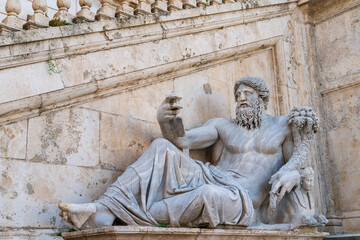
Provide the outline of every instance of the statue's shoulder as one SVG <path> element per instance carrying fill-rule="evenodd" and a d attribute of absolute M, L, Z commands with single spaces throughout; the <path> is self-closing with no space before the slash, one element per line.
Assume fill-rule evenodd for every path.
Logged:
<path fill-rule="evenodd" d="M 288 127 L 288 117 L 286 116 L 272 116 L 274 124 L 276 124 L 283 127 Z"/>
<path fill-rule="evenodd" d="M 270 120 L 270 125 L 277 126 L 278 129 L 282 129 L 282 132 L 286 135 L 290 134 L 291 131 L 290 130 L 288 123 L 288 117 L 286 116 L 272 116 L 268 115 L 268 119 Z"/>
<path fill-rule="evenodd" d="M 233 121 L 223 118 L 214 118 L 209 120 L 203 125 L 205 126 L 209 126 L 220 127 L 225 125 L 223 124 L 233 124 Z"/>

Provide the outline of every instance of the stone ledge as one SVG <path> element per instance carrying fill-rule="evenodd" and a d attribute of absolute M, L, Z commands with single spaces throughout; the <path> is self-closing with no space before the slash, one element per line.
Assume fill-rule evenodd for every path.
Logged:
<path fill-rule="evenodd" d="M 331 235 L 326 237 L 325 240 L 337 240 L 335 239 L 344 240 L 360 240 L 360 233 L 355 233 L 353 234 L 345 234 L 335 235 Z"/>
<path fill-rule="evenodd" d="M 61 234 L 65 240 L 133 240 L 142 239 L 140 240 L 162 239 L 173 240 L 177 239 L 186 240 L 223 240 L 244 239 L 248 240 L 255 239 L 300 239 L 322 239 L 328 235 L 328 233 L 323 233 L 315 231 L 309 231 L 309 229 L 303 229 L 291 231 L 252 230 L 226 229 L 211 229 L 189 228 L 170 228 L 148 227 L 119 226 L 102 228 L 66 233 Z"/>

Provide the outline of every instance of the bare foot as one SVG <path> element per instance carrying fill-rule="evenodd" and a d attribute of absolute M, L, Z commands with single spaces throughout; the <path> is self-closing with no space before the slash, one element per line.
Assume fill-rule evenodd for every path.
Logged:
<path fill-rule="evenodd" d="M 81 229 L 86 221 L 87 221 L 92 214 L 96 213 L 97 208 L 95 204 L 93 203 L 79 204 L 63 203 L 59 203 L 58 206 L 60 209 L 59 215 L 63 218 L 63 220 L 68 222 L 76 227 L 76 228 Z"/>

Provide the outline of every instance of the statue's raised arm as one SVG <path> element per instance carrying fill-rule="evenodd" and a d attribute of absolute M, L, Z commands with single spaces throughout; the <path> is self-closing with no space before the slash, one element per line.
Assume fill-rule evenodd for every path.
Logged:
<path fill-rule="evenodd" d="M 276 207 L 276 206 L 284 196 L 285 192 L 290 192 L 294 187 L 300 183 L 300 169 L 304 168 L 304 164 L 308 156 L 313 138 L 314 134 L 319 130 L 319 120 L 316 116 L 316 114 L 311 107 L 294 107 L 291 112 L 288 119 L 288 123 L 293 139 L 293 151 L 290 160 L 276 173 L 271 177 L 270 184 L 272 184 L 271 195 L 271 207 Z"/>
<path fill-rule="evenodd" d="M 165 138 L 172 141 L 179 137 L 185 137 L 185 132 L 182 120 L 182 118 L 178 116 L 178 114 L 182 108 L 182 107 L 179 103 L 182 97 L 174 92 L 167 95 L 164 101 L 162 102 L 157 111 L 157 119 L 164 137 Z"/>
<path fill-rule="evenodd" d="M 215 127 L 209 125 L 185 131 L 182 119 L 178 114 L 182 108 L 180 101 L 182 97 L 174 92 L 172 92 L 166 96 L 164 100 L 159 107 L 157 113 L 157 119 L 161 129 L 164 138 L 168 140 L 181 149 L 200 149 L 205 148 L 215 143 L 218 138 L 218 133 Z"/>

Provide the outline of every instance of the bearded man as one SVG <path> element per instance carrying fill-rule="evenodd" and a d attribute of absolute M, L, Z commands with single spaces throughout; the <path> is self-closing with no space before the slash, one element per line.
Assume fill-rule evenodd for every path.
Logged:
<path fill-rule="evenodd" d="M 269 92 L 263 79 L 256 77 L 245 77 L 236 82 L 234 89 L 236 104 L 236 120 L 230 120 L 219 118 L 211 119 L 201 127 L 184 132 L 181 121 L 177 118 L 180 108 L 177 104 L 178 96 L 170 96 L 159 107 L 157 116 L 164 138 L 155 140 L 147 151 L 118 178 L 96 202 L 85 204 L 75 204 L 63 203 L 59 204 L 60 214 L 64 219 L 80 229 L 111 226 L 116 218 L 129 225 L 150 225 L 167 224 L 171 226 L 199 226 L 207 223 L 212 227 L 222 224 L 250 226 L 255 220 L 255 210 L 259 208 L 271 191 L 271 203 L 277 205 L 284 195 L 299 184 L 300 178 L 299 170 L 302 166 L 310 147 L 309 142 L 304 143 L 300 130 L 305 127 L 311 135 L 316 125 L 316 118 L 310 107 L 292 117 L 292 121 L 297 123 L 293 127 L 289 126 L 287 117 L 282 116 L 274 117 L 265 113 L 269 99 Z M 211 162 L 205 163 L 191 158 L 179 149 L 202 149 L 213 145 L 213 158 Z"/>

